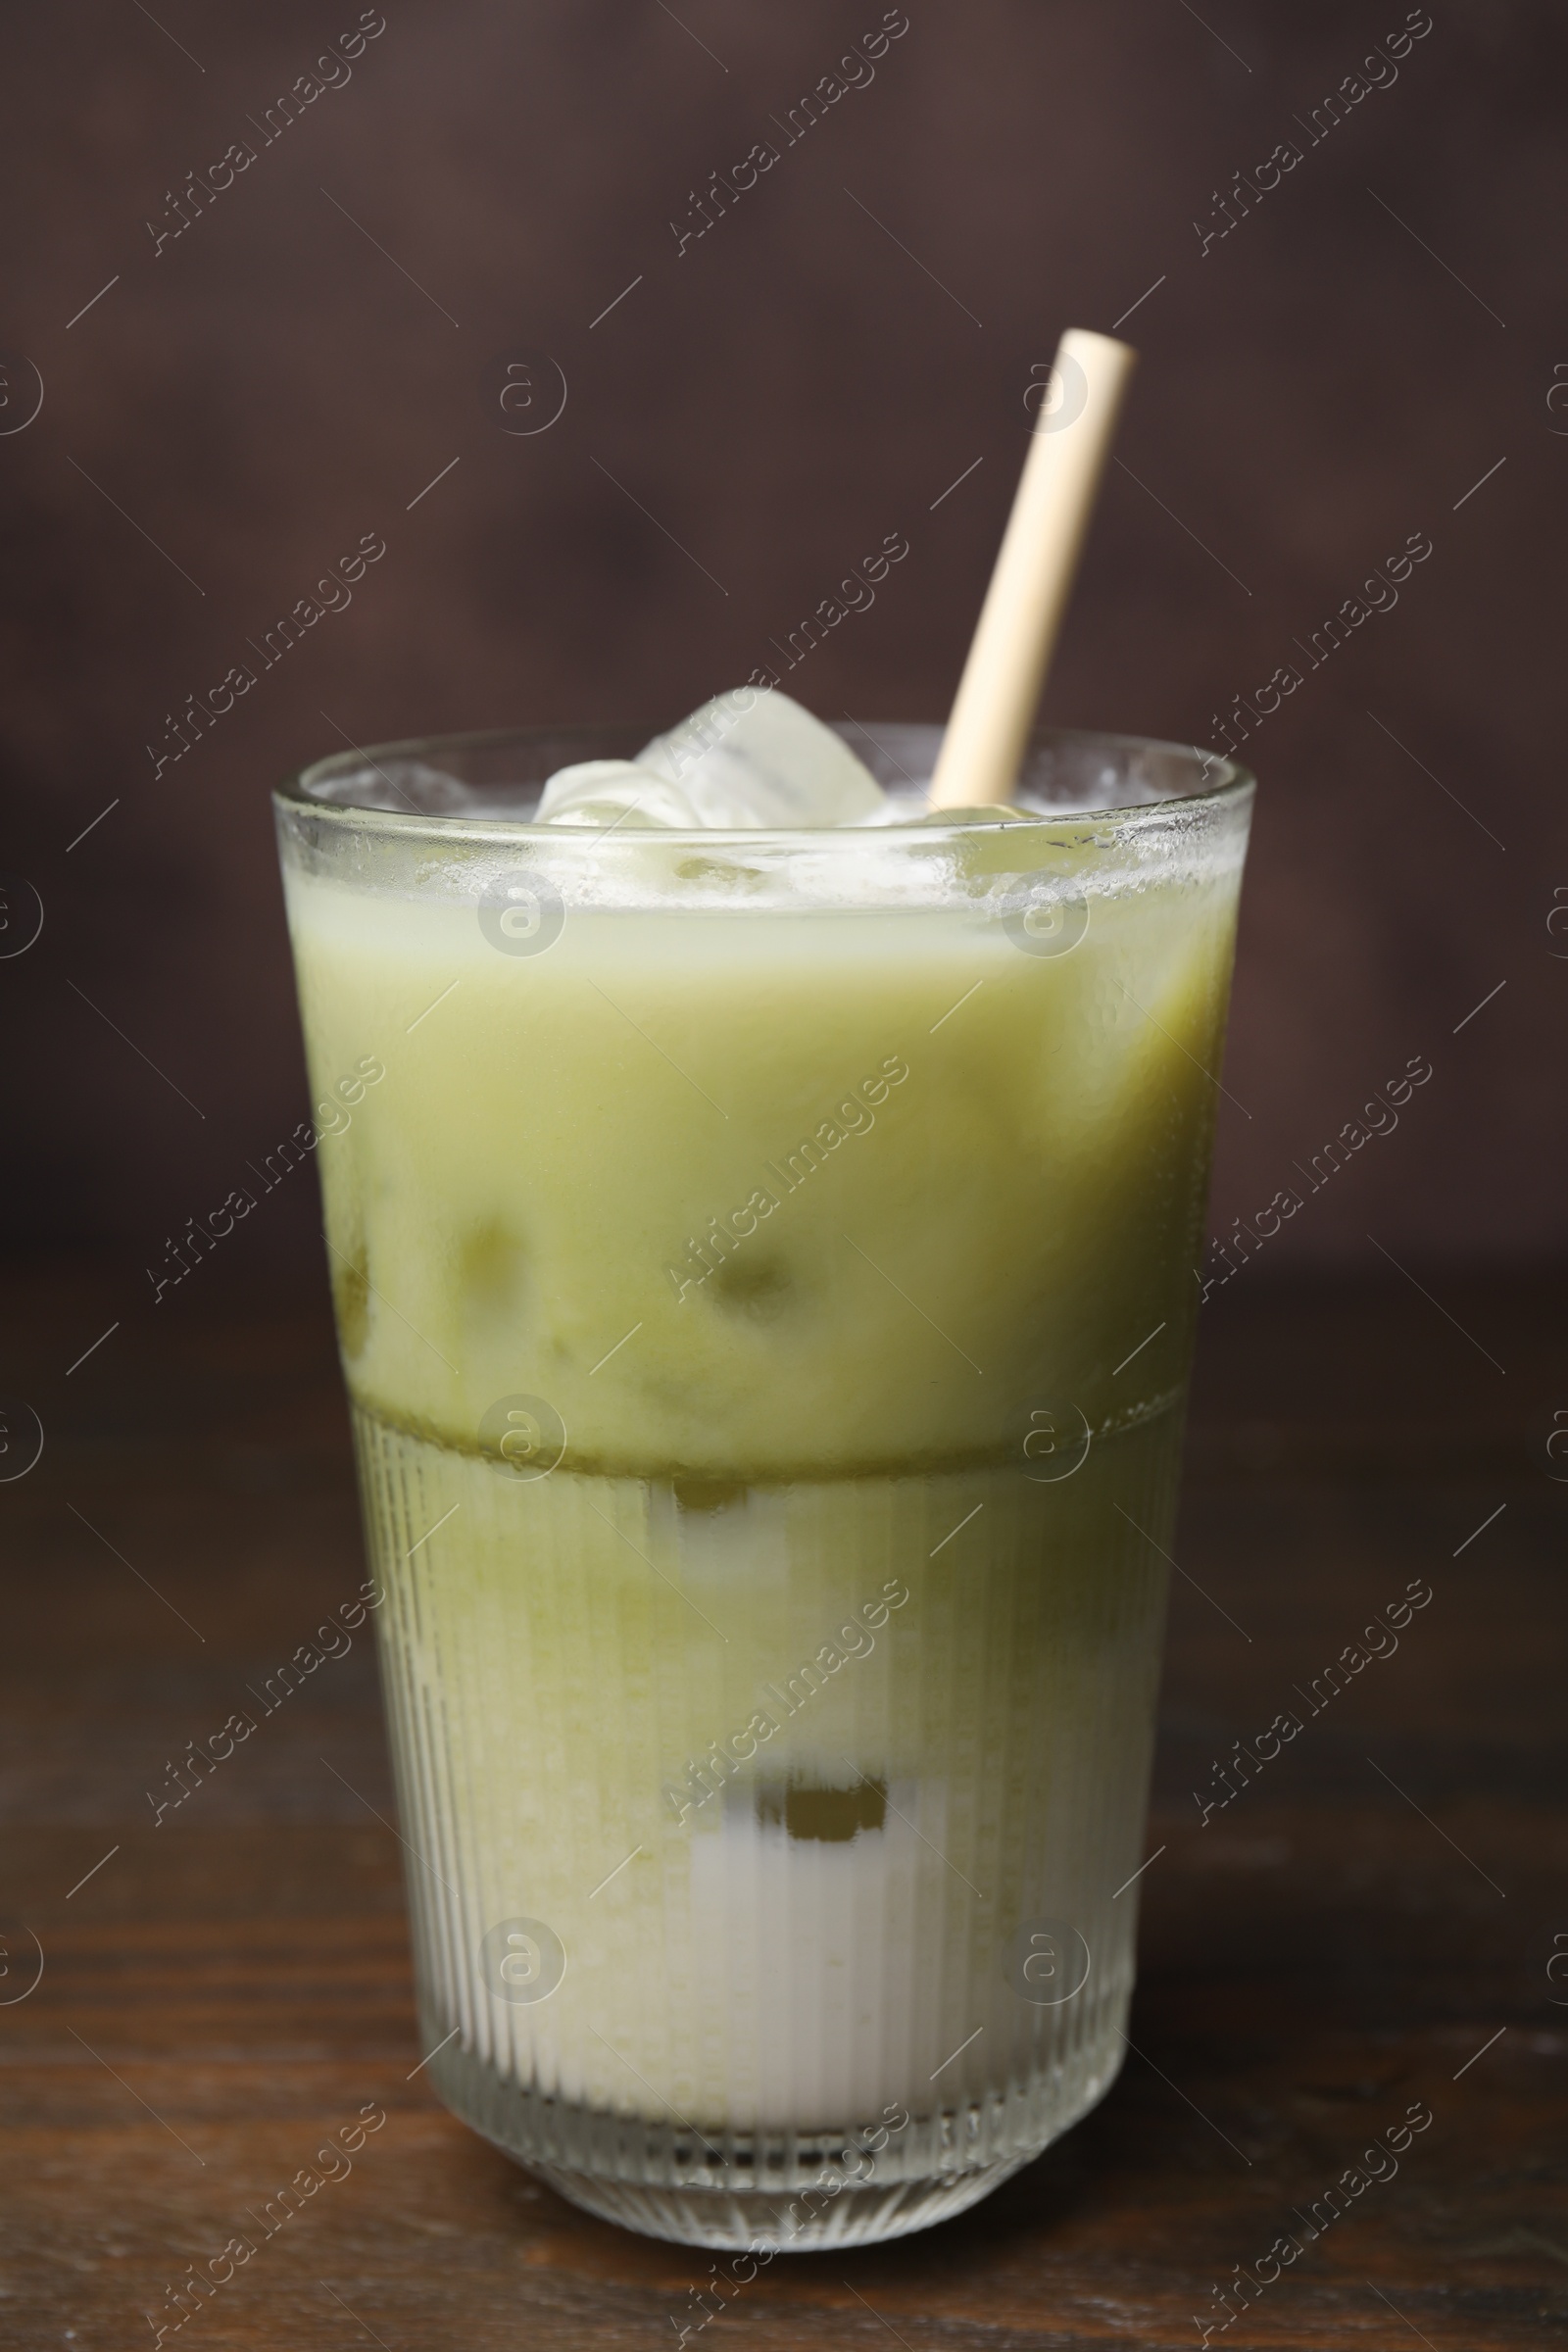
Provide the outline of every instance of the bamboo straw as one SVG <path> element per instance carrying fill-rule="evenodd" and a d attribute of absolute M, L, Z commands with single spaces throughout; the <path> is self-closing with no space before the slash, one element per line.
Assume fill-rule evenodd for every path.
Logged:
<path fill-rule="evenodd" d="M 1075 577 L 1102 469 L 1138 354 L 1125 344 L 1091 331 L 1072 328 L 1061 336 L 1053 378 L 1057 403 L 1038 420 L 937 763 L 930 796 L 932 808 L 998 806 L 1010 799 Z"/>

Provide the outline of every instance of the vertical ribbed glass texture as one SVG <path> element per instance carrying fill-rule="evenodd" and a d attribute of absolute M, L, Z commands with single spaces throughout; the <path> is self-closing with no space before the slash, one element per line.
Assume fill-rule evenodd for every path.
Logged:
<path fill-rule="evenodd" d="M 475 2126 L 601 2212 L 715 2245 L 883 2235 L 956 2211 L 1037 2152 L 1098 2099 L 1117 2069 L 1132 1970 L 1139 1863 L 1164 1602 L 1165 1565 L 1137 1528 L 1168 1541 L 1177 1436 L 1174 1413 L 1107 1443 L 1065 1482 L 1036 1484 L 1015 1468 L 707 1493 L 564 1472 L 527 1484 L 359 1413 L 357 1426 L 405 1835 L 426 2046 L 445 2097 Z M 868 2183 L 839 2189 L 817 2218 L 798 2198 L 845 2154 Z M 548 1928 L 560 1953 L 527 1925 L 512 1958 L 485 1938 L 508 1920 Z"/>
<path fill-rule="evenodd" d="M 1104 2093 L 1123 2048 L 1182 1418 L 1249 784 L 1169 747 L 1058 736 L 1037 745 L 1017 815 L 821 836 L 565 835 L 525 821 L 543 774 L 616 744 L 482 738 L 330 763 L 279 801 L 284 866 L 314 1085 L 335 1304 L 354 1412 L 431 2077 L 456 2112 L 582 2205 L 649 2232 L 717 2248 L 869 2242 L 958 2212 L 1036 2154 Z M 885 730 L 886 772 L 928 770 L 932 731 Z"/>

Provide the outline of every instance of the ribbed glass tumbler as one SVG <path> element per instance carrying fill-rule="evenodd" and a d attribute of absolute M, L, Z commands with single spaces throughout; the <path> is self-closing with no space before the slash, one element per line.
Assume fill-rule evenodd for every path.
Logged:
<path fill-rule="evenodd" d="M 1137 1889 L 1216 1082 L 1251 783 L 1230 764 L 1132 738 L 1039 737 L 1014 809 L 929 819 L 905 778 L 930 773 L 935 730 L 887 726 L 856 744 L 895 796 L 888 824 L 809 834 L 574 830 L 530 822 L 542 781 L 563 763 L 635 749 L 612 730 L 423 742 L 327 761 L 278 796 L 280 840 L 318 1128 L 334 1301 L 357 1436 L 430 2074 L 455 2112 L 580 2205 L 657 2236 L 752 2253 L 867 2242 L 926 2226 L 978 2200 L 1085 2113 L 1114 2078 L 1133 1977 Z"/>

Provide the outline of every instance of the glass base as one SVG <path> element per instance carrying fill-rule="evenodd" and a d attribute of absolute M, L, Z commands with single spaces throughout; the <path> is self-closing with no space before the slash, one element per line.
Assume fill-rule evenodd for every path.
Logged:
<path fill-rule="evenodd" d="M 803 2216 L 803 2195 L 655 2187 L 567 2171 L 529 2161 L 525 2169 L 572 2204 L 631 2230 L 679 2244 L 724 2251 L 814 2252 L 825 2248 L 868 2245 L 920 2230 L 957 2215 L 982 2200 L 1033 2158 L 1019 2155 L 973 2171 L 843 2188 L 816 2213 Z"/>
<path fill-rule="evenodd" d="M 1088 2044 L 1026 2096 L 973 2101 L 917 2117 L 894 2102 L 884 2125 L 872 2131 L 745 2133 L 717 2130 L 711 2139 L 680 2124 L 578 2108 L 520 2088 L 456 2043 L 436 2050 L 428 2062 L 431 2082 L 456 2115 L 535 2177 L 580 2208 L 641 2233 L 692 2247 L 764 2256 L 875 2243 L 930 2227 L 971 2208 L 1034 2159 L 1103 2098 L 1119 2070 L 1125 2044 L 1106 2017 Z M 1125 1989 L 1110 2004 L 1113 2019 L 1125 2018 Z"/>

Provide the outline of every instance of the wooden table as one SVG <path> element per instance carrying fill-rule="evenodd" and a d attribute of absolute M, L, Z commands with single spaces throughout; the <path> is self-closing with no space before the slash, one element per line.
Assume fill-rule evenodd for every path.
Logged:
<path fill-rule="evenodd" d="M 1216 2341 L 1234 2347 L 1535 2346 L 1568 2332 L 1567 1986 L 1547 1977 L 1552 1931 L 1568 1932 L 1562 1536 L 1568 1490 L 1548 1476 L 1544 1429 L 1568 1396 L 1560 1285 L 1481 1286 L 1421 1269 L 1424 1284 L 1281 1295 L 1248 1274 L 1207 1309 L 1173 1607 L 1130 2061 L 1101 2109 L 977 2211 L 935 2231 L 863 2253 L 779 2260 L 705 2334 L 756 2348 L 901 2343 L 918 2352 L 1198 2344 L 1224 2289 L 1288 2232 L 1303 2250 Z M 371 1652 L 363 1636 L 175 1810 L 152 1818 L 189 1740 L 209 1738 L 363 1575 L 337 1374 L 323 1322 L 125 1305 L 121 1330 L 65 1372 L 120 1306 L 100 1268 L 17 1284 L 2 1389 L 34 1404 L 47 1432 L 38 1467 L 0 1491 L 6 1548 L 3 2061 L 7 2239 L 0 2265 L 0 2344 L 151 2346 L 172 2284 L 221 2248 L 363 2107 L 388 2121 L 181 2330 L 182 2345 L 245 2347 L 672 2347 L 708 2259 L 581 2217 L 445 2114 L 417 2069 L 401 1873 Z M 1414 1579 L 1433 1599 L 1232 1805 L 1202 1823 L 1195 1796 L 1238 1739 L 1249 1742 Z M 1301 2217 L 1414 2104 L 1432 2124 L 1315 2238 Z"/>

